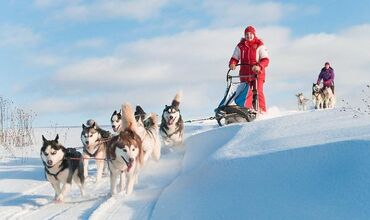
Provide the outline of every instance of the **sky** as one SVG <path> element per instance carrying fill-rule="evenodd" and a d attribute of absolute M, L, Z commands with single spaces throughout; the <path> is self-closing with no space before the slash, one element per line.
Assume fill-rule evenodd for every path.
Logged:
<path fill-rule="evenodd" d="M 353 102 L 362 95 L 360 91 L 370 83 L 370 43 L 370 3 L 363 1 L 350 2 L 344 1 L 246 1 L 176 0 L 142 0 L 130 1 L 108 0 L 33 0 L 28 1 L 4 0 L 0 5 L 0 95 L 12 100 L 17 106 L 37 113 L 33 126 L 66 125 L 80 125 L 88 119 L 93 118 L 100 124 L 109 124 L 110 115 L 125 102 L 142 105 L 145 111 L 161 114 L 164 105 L 170 104 L 177 91 L 182 91 L 183 95 L 180 107 L 184 120 L 213 116 L 213 111 L 223 97 L 226 87 L 225 78 L 228 62 L 236 45 L 242 36 L 246 26 L 253 25 L 257 31 L 257 36 L 263 40 L 269 51 L 270 63 L 266 71 L 265 92 L 267 107 L 276 106 L 282 109 L 295 109 L 297 100 L 294 95 L 300 91 L 310 98 L 311 88 L 325 62 L 329 60 L 336 73 L 335 83 L 338 100 L 345 99 Z"/>

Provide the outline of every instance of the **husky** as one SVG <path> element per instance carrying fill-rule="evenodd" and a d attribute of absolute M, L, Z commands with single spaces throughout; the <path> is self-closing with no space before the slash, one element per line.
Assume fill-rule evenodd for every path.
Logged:
<path fill-rule="evenodd" d="M 140 106 L 136 106 L 135 117 L 137 124 L 137 133 L 140 137 L 142 141 L 142 146 L 144 153 L 144 163 L 146 163 L 150 157 L 157 161 L 160 159 L 161 153 L 161 144 L 160 140 L 159 135 L 158 116 L 154 113 L 146 114 Z"/>
<path fill-rule="evenodd" d="M 305 111 L 306 109 L 306 103 L 310 100 L 304 97 L 303 93 L 299 93 L 295 95 L 297 97 L 298 105 L 298 110 L 301 111 Z"/>
<path fill-rule="evenodd" d="M 315 109 L 321 109 L 324 107 L 323 103 L 324 105 L 323 93 L 319 85 L 315 83 L 313 83 L 312 90 L 312 97 L 315 107 Z"/>
<path fill-rule="evenodd" d="M 112 114 L 111 117 L 111 126 L 113 131 L 117 134 L 121 131 L 122 125 L 122 111 L 121 109 L 118 113 L 116 109 Z M 134 115 L 135 113 L 135 118 L 137 122 L 141 119 L 143 122 L 145 128 L 147 128 L 151 127 L 152 123 L 151 119 L 145 112 L 140 105 L 137 105 L 136 108 Z"/>
<path fill-rule="evenodd" d="M 50 182 L 55 192 L 54 200 L 57 202 L 63 202 L 64 198 L 66 194 L 70 189 L 72 184 L 72 180 L 77 184 L 80 190 L 81 196 L 85 195 L 84 194 L 84 180 L 85 180 L 82 160 L 83 160 L 81 153 L 74 148 L 66 148 L 58 143 L 59 135 L 56 135 L 55 140 L 48 140 L 42 135 L 43 144 L 40 151 L 40 156 L 44 165 L 45 175 L 46 179 Z M 62 189 L 60 188 L 63 183 Z"/>
<path fill-rule="evenodd" d="M 166 105 L 164 109 L 162 114 L 162 118 L 160 128 L 160 133 L 166 146 L 172 146 L 181 145 L 183 142 L 184 123 L 182 119 L 179 107 L 180 103 L 181 95 L 181 93 L 177 93 L 173 100 L 171 105 L 169 106 Z"/>
<path fill-rule="evenodd" d="M 95 121 L 91 120 L 88 120 L 87 125 L 83 124 L 82 125 L 81 139 L 83 146 L 83 150 L 84 162 L 83 160 L 85 179 L 88 175 L 88 167 L 89 159 L 93 157 L 96 161 L 97 171 L 96 182 L 100 182 L 103 173 L 106 157 L 107 142 L 111 137 L 109 132 L 102 129 L 97 125 Z"/>
<path fill-rule="evenodd" d="M 124 130 L 119 132 L 119 134 L 113 137 L 109 144 L 108 151 L 108 163 L 110 172 L 111 190 L 111 196 L 115 195 L 117 186 L 116 185 L 117 177 L 120 176 L 119 192 L 123 192 L 126 191 L 126 195 L 130 195 L 132 192 L 135 184 L 138 180 L 138 173 L 140 169 L 144 162 L 144 152 L 142 146 L 142 142 L 141 137 L 137 134 L 138 128 L 137 122 L 136 122 L 133 111 L 130 105 L 126 104 L 122 106 L 123 111 L 123 116 L 124 120 L 127 125 Z"/>
<path fill-rule="evenodd" d="M 144 152 L 144 162 L 147 162 L 150 157 L 157 161 L 160 159 L 161 153 L 161 143 L 159 137 L 158 116 L 154 113 L 147 114 L 140 105 L 137 105 L 134 113 L 137 126 L 137 133 L 140 137 L 142 141 L 142 145 Z M 127 126 L 124 121 L 122 117 L 122 108 L 119 112 L 115 111 L 112 115 L 111 120 L 111 124 L 114 131 L 118 132 L 125 129 Z"/>
<path fill-rule="evenodd" d="M 119 133 L 120 129 L 121 131 L 122 119 L 122 114 L 121 110 L 118 112 L 115 110 L 112 115 L 111 118 L 111 124 L 112 128 L 115 133 Z"/>
<path fill-rule="evenodd" d="M 325 87 L 322 89 L 323 93 L 323 99 L 324 107 L 329 108 L 334 108 L 336 103 L 335 95 L 333 93 L 331 88 L 329 87 Z"/>

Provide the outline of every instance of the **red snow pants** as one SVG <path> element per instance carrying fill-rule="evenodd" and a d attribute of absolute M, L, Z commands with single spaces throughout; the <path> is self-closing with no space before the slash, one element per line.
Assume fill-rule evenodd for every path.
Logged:
<path fill-rule="evenodd" d="M 257 87 L 258 101 L 259 111 L 264 112 L 266 112 L 265 96 L 264 95 L 263 88 L 264 80 L 258 78 L 257 81 Z M 247 108 L 253 108 L 252 104 L 253 98 L 253 91 L 255 84 L 254 80 L 253 82 L 252 80 L 249 84 L 251 88 L 248 93 L 247 96 L 245 106 Z"/>

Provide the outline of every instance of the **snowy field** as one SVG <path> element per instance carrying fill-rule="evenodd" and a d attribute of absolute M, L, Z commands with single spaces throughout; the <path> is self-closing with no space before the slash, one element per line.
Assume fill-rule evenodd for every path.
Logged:
<path fill-rule="evenodd" d="M 109 178 L 106 174 L 101 183 L 95 184 L 93 176 L 86 181 L 86 197 L 80 198 L 78 188 L 74 185 L 63 204 L 53 204 L 54 193 L 50 184 L 45 180 L 43 168 L 39 155 L 41 144 L 41 133 L 51 140 L 59 132 L 61 142 L 67 147 L 81 147 L 79 136 L 82 128 L 41 128 L 34 130 L 38 143 L 33 147 L 17 152 L 17 158 L 11 158 L 1 151 L 0 158 L 0 219 L 176 219 L 368 219 L 370 215 L 370 141 L 370 118 L 366 116 L 354 117 L 352 112 L 345 112 L 338 109 L 306 112 L 284 111 L 274 108 L 259 120 L 251 123 L 231 125 L 219 128 L 214 121 L 186 125 L 186 139 L 184 149 L 164 150 L 160 162 L 150 161 L 140 175 L 139 180 L 131 196 L 118 195 L 113 197 L 109 196 Z M 94 174 L 95 168 L 93 163 L 90 167 L 90 173 Z"/>

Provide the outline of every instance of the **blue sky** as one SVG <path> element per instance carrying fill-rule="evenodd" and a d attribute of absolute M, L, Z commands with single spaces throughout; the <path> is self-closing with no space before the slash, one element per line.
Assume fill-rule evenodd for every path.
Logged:
<path fill-rule="evenodd" d="M 264 41 L 269 50 L 271 63 L 267 71 L 267 80 L 265 87 L 268 107 L 275 106 L 286 109 L 295 109 L 294 94 L 302 90 L 309 97 L 311 84 L 316 78 L 319 70 L 325 61 L 330 61 L 335 69 L 338 95 L 347 99 L 354 88 L 360 88 L 370 81 L 369 69 L 370 51 L 369 41 L 370 37 L 370 4 L 366 1 L 346 2 L 338 1 L 235 1 L 231 3 L 225 0 L 215 1 L 208 0 L 198 1 L 141 0 L 131 1 L 108 0 L 104 1 L 60 0 L 44 0 L 22 1 L 9 0 L 0 2 L 0 75 L 0 94 L 11 99 L 19 106 L 38 112 L 35 126 L 47 126 L 51 124 L 78 125 L 90 118 L 94 118 L 101 124 L 108 124 L 111 113 L 124 102 L 140 104 L 147 110 L 160 114 L 164 105 L 169 104 L 177 91 L 182 89 L 184 96 L 182 110 L 185 119 L 210 116 L 223 95 L 225 87 L 224 76 L 230 56 L 247 25 L 255 25 L 257 33 Z"/>

